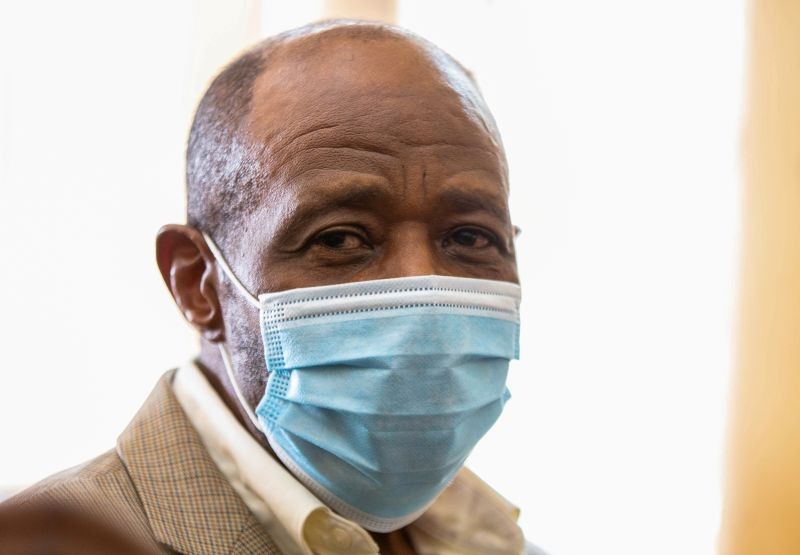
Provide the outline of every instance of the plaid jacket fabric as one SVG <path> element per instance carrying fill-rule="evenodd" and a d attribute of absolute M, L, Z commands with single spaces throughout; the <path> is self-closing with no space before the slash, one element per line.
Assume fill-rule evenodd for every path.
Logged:
<path fill-rule="evenodd" d="M 148 543 L 154 553 L 219 554 L 255 554 L 280 555 L 279 550 L 209 457 L 198 435 L 187 418 L 174 395 L 170 384 L 174 370 L 163 376 L 143 406 L 119 438 L 116 447 L 89 462 L 46 479 L 7 501 L 5 506 L 57 504 L 101 518 Z"/>

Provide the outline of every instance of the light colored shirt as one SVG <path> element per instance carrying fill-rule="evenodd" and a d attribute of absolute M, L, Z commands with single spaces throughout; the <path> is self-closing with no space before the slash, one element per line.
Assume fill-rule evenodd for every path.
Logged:
<path fill-rule="evenodd" d="M 234 417 L 194 363 L 187 363 L 176 372 L 173 382 L 174 393 L 211 457 L 234 489 L 284 553 L 292 555 L 375 555 L 379 553 L 378 547 L 366 530 L 357 524 L 338 515 L 319 500 L 266 451 Z M 415 551 L 421 555 L 519 555 L 526 552 L 525 540 L 516 522 L 519 510 L 464 467 L 452 483 L 420 518 L 408 526 L 407 531 Z"/>

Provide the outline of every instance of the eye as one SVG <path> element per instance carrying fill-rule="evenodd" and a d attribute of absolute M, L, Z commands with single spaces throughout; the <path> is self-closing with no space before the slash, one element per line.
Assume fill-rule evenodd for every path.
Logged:
<path fill-rule="evenodd" d="M 366 246 L 366 240 L 361 236 L 353 232 L 344 230 L 333 230 L 324 232 L 317 236 L 315 242 L 320 245 L 329 249 L 336 250 L 348 250 L 357 249 Z"/>
<path fill-rule="evenodd" d="M 462 247 L 466 247 L 476 249 L 482 249 L 496 244 L 497 240 L 493 235 L 486 231 L 475 228 L 459 228 L 452 232 L 449 237 L 445 240 L 446 245 L 451 241 L 457 245 Z"/>

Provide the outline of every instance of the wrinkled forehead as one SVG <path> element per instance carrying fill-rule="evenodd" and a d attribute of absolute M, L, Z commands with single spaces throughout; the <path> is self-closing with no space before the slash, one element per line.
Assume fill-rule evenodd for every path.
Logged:
<path fill-rule="evenodd" d="M 418 40 L 403 36 L 357 37 L 327 33 L 291 39 L 272 51 L 265 60 L 263 72 L 254 84 L 247 130 L 250 140 L 263 145 L 264 151 L 277 154 L 289 144 L 305 134 L 334 127 L 356 139 L 376 138 L 391 146 L 390 137 L 399 144 L 458 142 L 472 142 L 501 151 L 499 135 L 488 109 L 470 76 L 443 52 Z"/>

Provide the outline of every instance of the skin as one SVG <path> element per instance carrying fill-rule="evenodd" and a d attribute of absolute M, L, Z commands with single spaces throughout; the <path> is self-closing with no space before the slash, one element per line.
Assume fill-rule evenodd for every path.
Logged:
<path fill-rule="evenodd" d="M 509 216 L 507 172 L 504 153 L 492 120 L 470 78 L 460 68 L 414 38 L 392 35 L 366 41 L 341 31 L 291 39 L 277 49 L 254 87 L 250 113 L 243 130 L 248 145 L 258 149 L 268 177 L 259 190 L 258 204 L 225 247 L 225 258 L 248 290 L 256 294 L 310 286 L 409 276 L 438 274 L 518 282 L 513 242 L 514 230 Z M 263 395 L 267 376 L 256 309 L 244 301 L 222 274 L 198 230 L 181 224 L 162 227 L 157 238 L 157 258 L 162 275 L 184 317 L 201 334 L 200 366 L 228 407 L 265 449 L 271 452 L 262 435 L 252 426 L 236 399 L 216 347 L 226 341 L 243 394 L 254 408 Z M 384 553 L 412 553 L 403 531 L 373 535 Z"/>

